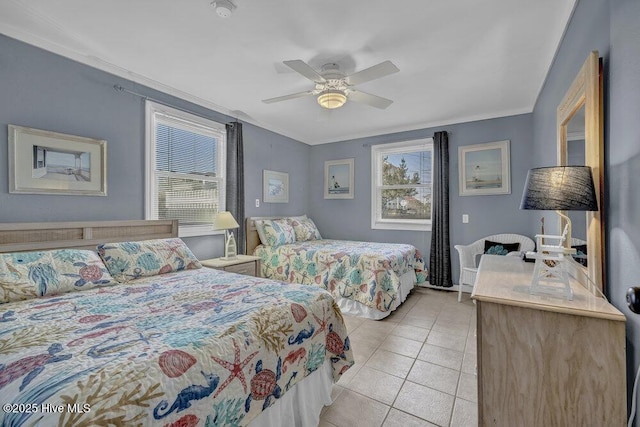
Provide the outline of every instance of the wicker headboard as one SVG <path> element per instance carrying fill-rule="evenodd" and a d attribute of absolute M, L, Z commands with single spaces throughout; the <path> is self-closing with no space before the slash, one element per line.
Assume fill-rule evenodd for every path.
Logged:
<path fill-rule="evenodd" d="M 256 247 L 261 244 L 255 225 L 255 220 L 266 219 L 279 219 L 299 215 L 290 215 L 286 216 L 282 216 L 260 217 L 246 217 L 246 246 L 245 251 L 247 255 L 253 255 L 253 252 Z"/>
<path fill-rule="evenodd" d="M 129 220 L 122 221 L 61 222 L 27 223 L 0 223 L 0 253 L 68 248 L 86 248 L 95 249 L 96 244 L 103 243 L 156 239 L 178 237 L 178 220 Z"/>

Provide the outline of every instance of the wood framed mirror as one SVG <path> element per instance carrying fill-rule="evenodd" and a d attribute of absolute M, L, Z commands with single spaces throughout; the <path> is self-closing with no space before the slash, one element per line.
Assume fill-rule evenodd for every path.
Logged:
<path fill-rule="evenodd" d="M 589 283 L 594 284 L 598 291 L 604 292 L 605 284 L 604 257 L 604 225 L 603 216 L 604 163 L 602 81 L 602 65 L 597 51 L 593 51 L 589 55 L 557 109 L 557 147 L 558 165 L 586 165 L 591 166 L 598 204 L 598 211 L 584 213 L 576 211 L 570 213 L 574 239 L 573 242 L 566 242 L 566 246 L 577 246 L 586 241 L 586 256 L 574 258 L 583 263 L 575 262 L 571 263 L 579 280 L 588 288 Z M 564 220 L 560 219 L 560 229 L 564 228 Z"/>

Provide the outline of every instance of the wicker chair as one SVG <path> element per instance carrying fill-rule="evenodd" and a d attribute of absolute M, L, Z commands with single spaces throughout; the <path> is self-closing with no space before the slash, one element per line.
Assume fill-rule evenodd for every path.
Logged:
<path fill-rule="evenodd" d="M 480 239 L 469 245 L 455 245 L 455 249 L 458 251 L 460 260 L 460 269 L 459 288 L 458 301 L 461 301 L 462 293 L 462 289 L 464 285 L 474 286 L 477 272 L 477 263 L 478 255 L 484 254 L 484 244 L 485 240 L 502 243 L 520 243 L 519 250 L 508 254 L 512 256 L 518 256 L 523 252 L 532 251 L 536 248 L 534 241 L 528 237 L 517 234 L 496 234 Z"/>

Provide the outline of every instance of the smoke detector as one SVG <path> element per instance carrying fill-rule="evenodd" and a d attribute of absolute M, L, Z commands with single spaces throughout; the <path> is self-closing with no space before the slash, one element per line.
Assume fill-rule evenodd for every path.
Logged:
<path fill-rule="evenodd" d="M 230 0 L 218 0 L 211 3 L 214 8 L 216 12 L 220 17 L 225 18 L 230 17 L 237 6 Z"/>

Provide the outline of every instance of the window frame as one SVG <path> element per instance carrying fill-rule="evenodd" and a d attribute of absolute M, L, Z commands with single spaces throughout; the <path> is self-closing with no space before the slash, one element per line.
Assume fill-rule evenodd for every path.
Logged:
<path fill-rule="evenodd" d="M 382 219 L 382 200 L 381 193 L 383 189 L 382 180 L 382 159 L 385 155 L 410 152 L 423 151 L 431 151 L 431 194 L 433 194 L 433 138 L 424 138 L 422 139 L 398 142 L 394 143 L 372 145 L 371 151 L 371 228 L 385 230 L 426 231 L 431 231 L 432 227 L 432 219 L 424 220 L 398 219 Z M 426 187 L 427 184 L 419 185 L 407 185 L 407 187 Z"/>
<path fill-rule="evenodd" d="M 146 124 L 145 151 L 145 219 L 158 219 L 157 205 L 156 201 L 158 197 L 156 181 L 159 176 L 176 177 L 186 179 L 193 179 L 210 182 L 218 182 L 218 200 L 219 212 L 225 211 L 226 205 L 226 125 L 212 120 L 148 100 L 145 101 L 145 120 Z M 162 171 L 156 171 L 156 123 L 160 123 L 190 131 L 196 130 L 203 134 L 217 138 L 220 142 L 217 148 L 217 169 L 220 175 L 214 177 Z M 213 225 L 185 225 L 179 224 L 179 237 L 201 236 L 223 234 L 224 230 L 213 230 Z"/>

